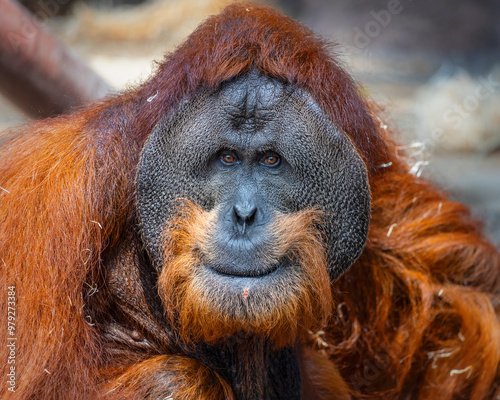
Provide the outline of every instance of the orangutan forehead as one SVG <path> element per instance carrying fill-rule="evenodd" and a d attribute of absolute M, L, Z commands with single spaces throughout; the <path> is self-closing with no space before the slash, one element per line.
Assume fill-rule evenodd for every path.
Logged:
<path fill-rule="evenodd" d="M 261 125 L 270 120 L 276 117 L 277 112 L 291 94 L 292 90 L 290 87 L 274 79 L 262 75 L 257 72 L 252 72 L 247 75 L 241 77 L 224 85 L 216 95 L 219 101 L 221 101 L 223 110 L 229 117 L 232 123 L 236 128 L 251 125 Z"/>

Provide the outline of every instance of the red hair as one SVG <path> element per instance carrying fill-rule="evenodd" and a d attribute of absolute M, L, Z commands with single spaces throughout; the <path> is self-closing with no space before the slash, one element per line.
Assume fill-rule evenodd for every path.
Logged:
<path fill-rule="evenodd" d="M 355 398 L 386 398 L 398 394 L 421 398 L 470 399 L 499 397 L 500 328 L 499 324 L 500 258 L 498 250 L 485 240 L 464 206 L 451 201 L 424 180 L 411 175 L 408 166 L 400 160 L 386 131 L 379 127 L 352 80 L 331 55 L 330 48 L 305 27 L 270 8 L 234 4 L 202 24 L 175 52 L 167 56 L 154 75 L 139 88 L 88 106 L 70 115 L 17 127 L 18 136 L 1 148 L 0 184 L 0 225 L 1 311 L 6 316 L 6 286 L 15 286 L 17 299 L 17 398 L 96 398 L 99 369 L 103 361 L 103 343 L 87 318 L 89 283 L 103 272 L 105 255 L 118 247 L 135 221 L 134 192 L 135 171 L 143 144 L 156 124 L 201 86 L 216 89 L 220 84 L 254 68 L 271 77 L 309 91 L 335 124 L 352 140 L 368 167 L 372 199 L 372 214 L 368 243 L 359 260 L 332 287 L 337 306 L 332 320 L 318 342 L 322 352 L 334 362 L 348 392 Z M 5 353 L 5 334 L 0 345 Z"/>

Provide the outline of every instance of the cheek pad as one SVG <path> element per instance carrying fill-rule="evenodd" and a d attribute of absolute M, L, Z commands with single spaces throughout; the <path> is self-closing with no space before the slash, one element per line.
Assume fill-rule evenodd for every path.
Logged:
<path fill-rule="evenodd" d="M 168 121 L 157 126 L 146 143 L 144 147 L 138 167 L 136 182 L 136 190 L 137 206 L 142 233 L 146 246 L 155 266 L 159 267 L 162 263 L 162 256 L 160 248 L 162 233 L 168 219 L 173 217 L 177 199 L 185 198 L 205 207 L 210 207 L 210 201 L 199 166 L 205 161 L 189 158 L 194 151 L 179 141 L 183 139 L 171 134 L 173 130 L 178 129 L 177 121 Z M 175 151 L 175 149 L 186 149 L 181 151 Z M 200 143 L 197 148 L 204 147 Z"/>
<path fill-rule="evenodd" d="M 306 104 L 301 96 L 300 106 L 308 109 L 297 109 L 293 106 L 285 112 L 279 124 L 283 142 L 284 157 L 295 158 L 296 173 L 290 177 L 290 184 L 273 190 L 275 196 L 280 194 L 290 199 L 290 212 L 309 207 L 317 207 L 324 211 L 326 222 L 324 227 L 327 243 L 331 278 L 339 277 L 360 255 L 366 242 L 370 216 L 370 193 L 365 165 L 347 136 L 337 130 L 321 111 Z M 159 268 L 163 262 L 160 247 L 163 228 L 174 211 L 176 198 L 187 198 L 207 209 L 211 208 L 221 189 L 208 184 L 210 171 L 206 169 L 209 154 L 218 146 L 216 135 L 209 133 L 210 129 L 218 120 L 213 111 L 214 105 L 205 99 L 205 103 L 199 102 L 187 105 L 187 110 L 181 110 L 174 116 L 158 124 L 145 144 L 138 167 L 136 187 L 137 205 L 143 237 L 154 264 Z M 273 203 L 283 203 L 283 199 L 274 199 Z M 193 119 L 193 114 L 202 117 Z"/>
<path fill-rule="evenodd" d="M 327 242 L 331 278 L 337 278 L 351 266 L 361 254 L 367 239 L 370 216 L 370 192 L 366 168 L 364 162 L 347 136 L 336 128 L 312 100 L 303 102 L 303 93 L 292 107 L 295 111 L 290 113 L 281 126 L 284 142 L 294 144 L 289 149 L 297 171 L 296 179 L 291 190 L 294 196 L 294 209 L 301 209 L 307 207 L 318 207 L 325 213 L 325 224 L 323 228 Z"/>
<path fill-rule="evenodd" d="M 341 149 L 337 161 L 341 161 L 336 165 L 332 179 L 334 183 L 328 188 L 324 188 L 328 194 L 326 198 L 330 200 L 324 205 L 327 213 L 331 218 L 331 222 L 326 228 L 329 245 L 329 257 L 331 268 L 331 274 L 333 278 L 338 277 L 350 267 L 360 255 L 366 243 L 368 232 L 370 216 L 370 194 L 366 170 L 364 163 L 348 139 L 342 134 Z"/>

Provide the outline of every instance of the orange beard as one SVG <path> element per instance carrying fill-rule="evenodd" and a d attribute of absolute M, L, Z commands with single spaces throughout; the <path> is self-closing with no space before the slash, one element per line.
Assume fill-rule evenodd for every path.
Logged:
<path fill-rule="evenodd" d="M 200 341 L 214 343 L 239 332 L 244 332 L 268 338 L 278 347 L 290 345 L 310 330 L 320 329 L 326 324 L 332 309 L 332 297 L 323 238 L 316 227 L 321 224 L 320 212 L 311 209 L 289 214 L 276 214 L 271 227 L 273 242 L 266 259 L 270 263 L 277 263 L 285 258 L 291 262 L 271 274 L 259 277 L 237 277 L 218 274 L 203 265 L 202 259 L 209 260 L 215 256 L 211 240 L 216 222 L 216 211 L 207 212 L 189 201 L 183 201 L 177 218 L 170 222 L 165 232 L 164 247 L 165 264 L 159 278 L 159 293 L 167 311 L 166 316 L 172 326 L 176 328 L 186 342 Z"/>

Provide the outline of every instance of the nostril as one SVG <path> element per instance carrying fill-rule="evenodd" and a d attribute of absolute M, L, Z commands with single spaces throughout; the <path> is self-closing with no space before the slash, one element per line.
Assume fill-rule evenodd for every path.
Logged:
<path fill-rule="evenodd" d="M 256 207 L 253 205 L 249 204 L 243 205 L 238 204 L 234 206 L 234 211 L 237 217 L 238 218 L 243 220 L 248 221 L 253 219 L 256 213 Z"/>
<path fill-rule="evenodd" d="M 257 209 L 255 205 L 246 203 L 248 204 L 240 204 L 234 205 L 233 209 L 236 217 L 236 223 L 238 228 L 240 228 L 241 233 L 245 233 L 247 227 L 253 224 L 255 217 Z"/>

